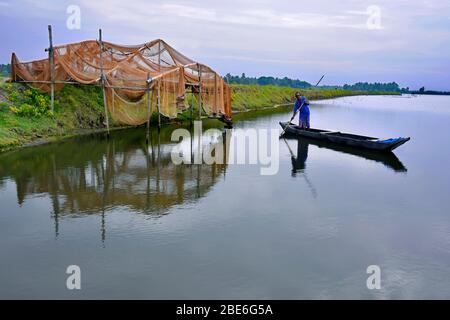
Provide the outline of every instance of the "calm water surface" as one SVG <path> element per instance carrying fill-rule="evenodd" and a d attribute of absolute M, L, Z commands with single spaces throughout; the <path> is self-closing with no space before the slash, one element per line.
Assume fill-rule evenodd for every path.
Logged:
<path fill-rule="evenodd" d="M 411 136 L 412 140 L 395 151 L 395 155 L 381 156 L 293 139 L 280 140 L 280 165 L 278 175 L 262 176 L 258 165 L 173 165 L 170 156 L 170 128 L 165 128 L 159 136 L 152 131 L 150 147 L 146 147 L 144 129 L 115 132 L 109 141 L 100 136 L 85 137 L 0 155 L 0 298 L 208 298 L 262 299 L 333 298 L 450 298 L 450 147 L 450 97 L 427 96 L 380 97 L 352 97 L 314 102 L 311 107 L 312 126 L 382 137 Z M 245 115 L 236 124 L 235 128 L 278 128 L 278 121 L 286 121 L 291 114 L 285 111 L 258 116 Z M 81 266 L 82 290 L 66 290 L 66 267 L 73 264 Z M 381 290 L 368 290 L 366 268 L 373 264 L 379 265 L 382 271 Z"/>

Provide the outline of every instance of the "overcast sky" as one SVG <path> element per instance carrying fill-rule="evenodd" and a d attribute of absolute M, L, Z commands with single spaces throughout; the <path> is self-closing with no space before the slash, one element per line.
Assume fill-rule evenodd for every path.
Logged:
<path fill-rule="evenodd" d="M 280 77 L 286 76 L 314 82 L 326 73 L 324 84 L 341 84 L 362 81 L 398 82 L 402 86 L 416 88 L 423 86 L 431 89 L 450 90 L 450 1 L 428 0 L 393 1 L 375 0 L 307 1 L 293 0 L 289 1 L 243 0 L 202 1 L 86 0 L 55 1 L 47 0 L 0 0 L 0 63 L 10 62 L 11 52 L 16 52 L 20 60 L 32 60 L 45 57 L 44 47 L 48 46 L 47 25 L 52 23 L 54 31 L 54 43 L 60 44 L 96 38 L 99 26 L 103 29 L 104 40 L 124 44 L 137 44 L 160 38 L 193 59 L 209 65 L 223 75 L 227 73 L 255 76 L 268 75 Z M 73 29 L 76 24 L 70 5 L 78 6 L 81 13 L 81 27 Z"/>

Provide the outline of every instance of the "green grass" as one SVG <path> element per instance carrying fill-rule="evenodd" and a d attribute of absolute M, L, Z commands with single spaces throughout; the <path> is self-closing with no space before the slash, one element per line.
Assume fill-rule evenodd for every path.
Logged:
<path fill-rule="evenodd" d="M 5 83 L 4 78 L 0 78 L 0 152 L 28 144 L 40 139 L 45 140 L 56 140 L 61 138 L 95 130 L 105 130 L 105 124 L 103 100 L 101 89 L 97 86 L 81 85 L 68 85 L 55 94 L 55 109 L 53 113 L 45 111 L 49 108 L 49 96 L 23 85 Z M 233 111 L 261 110 L 279 104 L 288 103 L 293 101 L 294 94 L 297 90 L 310 99 L 322 99 L 361 94 L 382 94 L 371 92 L 348 91 L 333 89 L 313 89 L 299 90 L 287 87 L 248 85 L 232 85 L 232 107 Z M 187 110 L 180 114 L 177 122 L 189 120 L 191 113 Z M 120 123 L 115 123 L 110 119 L 111 128 L 121 127 Z M 30 112 L 30 107 L 39 109 L 39 113 Z M 153 114 L 151 122 L 156 122 L 157 114 Z M 194 117 L 198 113 L 194 111 Z"/>
<path fill-rule="evenodd" d="M 37 139 L 48 136 L 58 135 L 58 130 L 52 118 L 44 118 L 37 121 L 31 118 L 25 118 L 15 115 L 10 112 L 0 112 L 0 150 L 22 145 Z"/>
<path fill-rule="evenodd" d="M 61 91 L 57 92 L 55 99 L 55 109 L 53 114 L 49 113 L 42 113 L 37 116 L 33 115 L 21 114 L 20 111 L 23 106 L 35 100 L 41 101 L 41 107 L 50 109 L 50 100 L 47 94 L 42 94 L 33 89 L 30 95 L 30 88 L 19 84 L 14 84 L 4 83 L 0 78 L 0 151 L 8 150 L 15 147 L 24 145 L 39 139 L 59 138 L 95 129 L 96 130 L 105 128 L 105 121 L 102 92 L 97 86 L 65 86 Z M 112 127 L 120 125 L 112 122 Z M 31 100 L 28 96 L 32 96 Z"/>
<path fill-rule="evenodd" d="M 286 87 L 273 86 L 245 85 L 231 85 L 232 91 L 232 101 L 233 111 L 241 111 L 256 110 L 271 107 L 278 104 L 289 103 L 294 101 L 295 92 L 299 92 L 310 100 L 327 99 L 345 96 L 360 95 L 369 95 L 392 94 L 395 93 L 370 91 L 352 91 L 340 89 L 322 89 L 318 88 L 302 89 L 298 89 Z"/>

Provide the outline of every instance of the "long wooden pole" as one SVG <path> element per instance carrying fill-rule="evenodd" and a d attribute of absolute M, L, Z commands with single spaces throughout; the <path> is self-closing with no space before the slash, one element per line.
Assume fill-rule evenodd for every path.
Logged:
<path fill-rule="evenodd" d="M 159 40 L 158 45 L 158 72 L 162 71 L 161 70 L 161 40 Z"/>
<path fill-rule="evenodd" d="M 158 80 L 157 97 L 157 103 L 158 121 L 158 130 L 160 130 L 161 124 L 160 108 L 161 100 L 161 94 L 160 92 L 161 88 L 161 84 L 162 78 Z M 159 40 L 158 45 L 158 70 L 160 73 L 161 69 L 161 40 Z"/>
<path fill-rule="evenodd" d="M 199 121 L 201 121 L 202 105 L 202 74 L 201 65 L 198 65 L 199 69 L 199 97 L 198 101 L 199 115 Z"/>
<path fill-rule="evenodd" d="M 217 97 L 218 93 L 217 86 L 217 74 L 214 74 L 214 105 L 213 112 L 216 113 L 217 109 L 217 101 L 218 101 Z"/>
<path fill-rule="evenodd" d="M 52 26 L 48 25 L 49 42 L 49 46 L 48 50 L 49 54 L 49 63 L 51 94 L 51 110 L 53 113 L 54 109 L 54 97 L 55 85 L 54 80 L 55 82 L 54 67 L 54 52 L 53 43 L 52 30 Z"/>
<path fill-rule="evenodd" d="M 105 84 L 106 89 L 107 88 L 117 89 L 130 90 L 135 90 L 139 91 L 146 90 L 146 86 L 115 86 L 107 84 Z M 35 81 L 31 81 L 20 80 L 14 82 L 21 83 L 35 83 L 46 84 L 50 84 L 53 82 L 51 81 L 41 81 L 37 80 Z M 79 82 L 69 81 L 56 81 L 56 80 L 52 83 L 59 84 L 69 84 L 80 85 L 80 83 Z M 95 83 L 91 84 L 88 85 L 99 85 Z M 102 86 L 101 82 L 99 86 Z"/>
<path fill-rule="evenodd" d="M 99 53 L 100 73 L 100 78 L 102 85 L 104 108 L 105 116 L 107 128 L 107 136 L 108 138 L 110 134 L 109 123 L 108 112 L 107 107 L 107 103 L 105 85 L 106 81 L 104 73 L 103 64 L 102 54 L 103 50 L 102 34 L 102 30 L 100 28 L 99 30 Z"/>
<path fill-rule="evenodd" d="M 151 82 L 151 79 L 150 74 L 148 74 L 147 79 L 147 92 L 148 96 L 147 97 L 147 126 L 146 139 L 146 143 L 148 146 L 149 138 L 150 123 L 151 111 L 151 105 L 153 94 L 153 90 L 152 92 L 150 86 Z"/>
<path fill-rule="evenodd" d="M 161 92 L 160 94 L 161 88 L 161 83 L 162 79 L 161 78 L 158 82 L 157 95 L 157 103 L 158 121 L 158 130 L 160 129 L 161 125 L 161 114 L 160 110 L 161 102 Z"/>
<path fill-rule="evenodd" d="M 192 127 L 193 120 L 194 114 L 193 116 L 194 102 L 194 91 L 192 86 L 191 88 L 191 92 L 190 92 L 191 94 L 190 99 L 191 97 L 190 106 L 190 124 Z"/>
<path fill-rule="evenodd" d="M 112 108 L 112 114 L 115 114 L 115 93 L 113 89 L 111 90 Z"/>

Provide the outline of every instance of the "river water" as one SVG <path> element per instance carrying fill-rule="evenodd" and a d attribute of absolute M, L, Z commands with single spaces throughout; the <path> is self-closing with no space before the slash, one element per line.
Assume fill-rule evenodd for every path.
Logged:
<path fill-rule="evenodd" d="M 450 298 L 450 169 L 450 97 L 434 96 L 357 96 L 315 102 L 311 104 L 312 126 L 380 137 L 410 136 L 412 140 L 395 150 L 395 154 L 380 155 L 295 139 L 279 140 L 279 171 L 273 175 L 261 175 L 259 165 L 211 164 L 174 166 L 170 154 L 174 144 L 169 141 L 172 128 L 164 127 L 160 134 L 151 130 L 149 147 L 145 143 L 145 129 L 115 131 L 109 140 L 100 135 L 74 138 L 58 143 L 0 154 L 0 298 L 64 298 L 253 299 Z M 238 115 L 234 128 L 279 128 L 278 122 L 289 119 L 290 111 L 285 109 L 272 113 Z M 81 290 L 68 290 L 66 285 L 68 265 L 78 265 L 81 271 Z M 379 266 L 381 273 L 380 289 L 369 290 L 366 283 L 370 264 Z"/>

